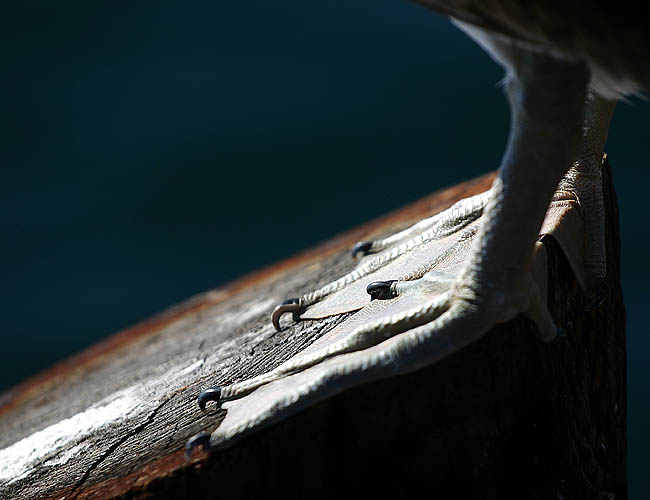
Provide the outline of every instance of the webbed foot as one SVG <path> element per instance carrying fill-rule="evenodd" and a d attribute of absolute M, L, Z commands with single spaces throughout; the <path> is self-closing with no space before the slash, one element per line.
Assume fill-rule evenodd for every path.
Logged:
<path fill-rule="evenodd" d="M 207 389 L 199 395 L 199 407 L 204 410 L 208 402 L 213 401 L 228 412 L 225 419 L 206 444 L 204 436 L 197 443 L 209 450 L 228 446 L 246 434 L 287 416 L 315 401 L 362 381 L 411 370 L 447 355 L 479 337 L 495 324 L 507 320 L 522 311 L 537 324 L 540 338 L 550 342 L 559 332 L 546 307 L 546 255 L 542 243 L 536 243 L 532 269 L 526 276 L 522 290 L 514 294 L 512 287 L 502 290 L 485 286 L 466 276 L 473 241 L 479 232 L 484 220 L 478 215 L 468 224 L 456 224 L 457 230 L 438 240 L 431 239 L 419 245 L 406 244 L 410 250 L 371 273 L 304 309 L 302 315 L 309 317 L 314 307 L 336 312 L 338 305 L 358 301 L 359 289 L 362 293 L 361 310 L 326 334 L 300 353 L 269 372 L 235 384 Z M 275 308 L 273 321 L 286 311 L 295 314 L 301 308 L 300 299 L 292 299 Z M 402 278 L 388 280 L 375 278 L 401 271 Z"/>
<path fill-rule="evenodd" d="M 519 290 L 506 280 L 501 283 L 482 283 L 470 274 L 471 248 L 484 223 L 481 213 L 466 223 L 460 223 L 457 218 L 451 226 L 457 228 L 437 239 L 419 235 L 402 243 L 408 250 L 400 254 L 390 247 L 376 256 L 368 256 L 365 260 L 381 259 L 383 263 L 373 272 L 366 272 L 362 278 L 341 278 L 349 283 L 305 307 L 301 298 L 290 299 L 277 306 L 273 313 L 273 324 L 279 328 L 279 318 L 286 313 L 307 318 L 360 309 L 357 313 L 326 334 L 296 356 L 269 372 L 235 384 L 210 388 L 201 392 L 197 401 L 202 411 L 212 400 L 227 411 L 226 418 L 208 439 L 202 433 L 190 447 L 200 446 L 207 450 L 225 448 L 247 434 L 296 412 L 315 401 L 363 381 L 411 370 L 446 356 L 478 338 L 497 323 L 507 321 L 519 313 L 525 314 L 535 323 L 540 339 L 547 341 L 567 334 L 556 326 L 546 306 L 547 269 L 545 247 L 540 241 L 536 242 L 531 265 Z M 578 205 L 555 200 L 549 210 L 556 232 L 542 235 L 561 239 L 582 229 Z M 470 202 L 464 200 L 457 206 L 467 206 Z M 562 246 L 573 245 L 573 237 Z"/>
<path fill-rule="evenodd" d="M 312 292 L 297 298 L 287 300 L 277 306 L 272 315 L 273 324 L 278 331 L 282 315 L 290 312 L 294 321 L 302 319 L 318 319 L 346 312 L 362 309 L 368 300 L 367 285 L 372 282 L 417 279 L 437 264 L 442 264 L 454 253 L 456 248 L 466 248 L 478 226 L 474 224 L 481 216 L 492 192 L 488 191 L 459 201 L 446 210 L 420 221 L 412 226 L 389 237 L 355 245 L 353 255 L 361 254 L 366 255 L 354 270 L 341 278 Z"/>
<path fill-rule="evenodd" d="M 533 52 L 523 62 L 521 80 L 512 77 L 506 84 L 513 106 L 514 134 L 504 157 L 504 163 L 491 190 L 459 202 L 448 209 L 390 237 L 359 246 L 356 253 L 378 252 L 364 257 L 351 273 L 309 294 L 281 303 L 273 313 L 273 324 L 278 328 L 281 315 L 291 311 L 295 321 L 302 318 L 316 319 L 345 312 L 359 311 L 273 370 L 253 378 L 225 386 L 199 400 L 207 402 L 217 395 L 227 416 L 208 438 L 202 433 L 188 442 L 187 452 L 200 445 L 207 450 L 223 448 L 254 431 L 267 426 L 335 393 L 365 382 L 412 371 L 434 363 L 482 337 L 495 324 L 505 322 L 522 313 L 532 319 L 542 340 L 551 341 L 560 333 L 546 307 L 547 267 L 544 245 L 538 240 L 548 235 L 556 239 L 572 264 L 583 290 L 594 290 L 594 304 L 602 300 L 599 291 L 600 266 L 599 238 L 589 234 L 599 222 L 599 217 L 584 216 L 590 187 L 579 193 L 583 176 L 577 161 L 567 175 L 567 170 L 581 136 L 583 118 L 590 132 L 589 114 L 580 103 L 586 93 L 587 72 L 580 63 L 554 60 Z M 607 123 L 613 107 L 588 97 L 583 106 L 601 106 Z M 564 181 L 549 208 L 551 198 L 564 174 Z M 591 152 L 585 166 L 593 165 Z M 577 172 L 576 183 L 571 178 L 571 172 Z M 543 71 L 535 71 L 538 63 Z"/>

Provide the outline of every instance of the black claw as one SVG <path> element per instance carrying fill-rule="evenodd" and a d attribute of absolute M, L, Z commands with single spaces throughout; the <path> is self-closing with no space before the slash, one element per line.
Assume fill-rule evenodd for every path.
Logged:
<path fill-rule="evenodd" d="M 585 309 L 587 311 L 591 311 L 599 307 L 605 300 L 607 293 L 607 289 L 606 282 L 604 278 L 598 278 L 595 283 L 593 287 L 590 300 Z"/>
<path fill-rule="evenodd" d="M 282 315 L 287 312 L 291 312 L 294 321 L 300 321 L 299 315 L 302 310 L 302 308 L 299 297 L 286 300 L 277 306 L 276 306 L 272 314 L 272 322 L 277 332 L 281 330 L 280 324 L 279 322 Z"/>
<path fill-rule="evenodd" d="M 355 244 L 352 250 L 352 255 L 354 259 L 359 253 L 364 256 L 369 254 L 373 243 L 372 241 L 366 241 L 362 242 L 359 242 Z"/>
<path fill-rule="evenodd" d="M 200 446 L 204 450 L 202 451 L 207 451 L 207 447 L 211 436 L 211 434 L 207 432 L 201 432 L 189 439 L 186 444 L 184 453 L 186 461 L 190 461 L 193 449 Z"/>
<path fill-rule="evenodd" d="M 393 298 L 397 295 L 392 289 L 392 284 L 398 280 L 390 280 L 388 281 L 378 281 L 370 283 L 367 287 L 366 292 L 371 296 L 371 300 L 379 299 L 383 300 Z"/>
<path fill-rule="evenodd" d="M 216 386 L 205 389 L 201 392 L 198 397 L 198 404 L 201 410 L 205 412 L 206 404 L 210 401 L 216 401 L 219 405 L 221 396 L 221 386 Z"/>

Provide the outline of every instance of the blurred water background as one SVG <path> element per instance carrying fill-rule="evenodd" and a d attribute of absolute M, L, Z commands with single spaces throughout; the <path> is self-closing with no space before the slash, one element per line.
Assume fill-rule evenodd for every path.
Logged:
<path fill-rule="evenodd" d="M 7 9 L 0 23 L 2 66 L 2 142 L 0 162 L 0 390 L 109 335 L 190 296 L 281 259 L 429 193 L 497 168 L 506 139 L 509 112 L 498 84 L 503 71 L 444 18 L 403 0 L 306 1 L 294 0 L 231 2 L 217 1 L 60 2 L 28 1 Z M 621 211 L 623 281 L 628 314 L 629 474 L 632 499 L 649 498 L 650 480 L 645 468 L 650 458 L 650 382 L 647 362 L 650 345 L 644 313 L 650 304 L 646 202 L 650 185 L 650 105 L 640 99 L 618 106 L 607 147 L 614 170 Z"/>

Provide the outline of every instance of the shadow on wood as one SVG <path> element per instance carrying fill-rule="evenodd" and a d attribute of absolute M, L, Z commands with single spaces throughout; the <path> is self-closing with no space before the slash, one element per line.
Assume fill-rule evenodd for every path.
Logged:
<path fill-rule="evenodd" d="M 568 334 L 547 345 L 536 340 L 531 322 L 522 317 L 497 327 L 478 342 L 431 367 L 415 373 L 367 384 L 322 402 L 285 421 L 239 442 L 233 448 L 185 463 L 181 452 L 187 438 L 199 431 L 214 429 L 223 415 L 213 412 L 202 416 L 195 404 L 196 394 L 205 386 L 245 379 L 279 365 L 340 321 L 303 322 L 276 335 L 270 327 L 269 310 L 277 301 L 336 278 L 354 265 L 347 252 L 353 242 L 400 229 L 465 197 L 488 188 L 491 175 L 440 192 L 279 265 L 202 296 L 115 337 L 21 385 L 5 395 L 0 412 L 0 447 L 10 462 L 0 473 L 1 498 L 194 498 L 275 496 L 328 497 L 350 494 L 403 498 L 473 498 L 588 499 L 625 498 L 626 410 L 624 313 L 619 272 L 618 212 L 609 167 L 605 161 L 604 180 L 607 211 L 608 293 L 604 306 L 585 313 L 585 300 L 559 247 L 547 238 L 550 267 L 549 305 L 556 321 Z M 39 442 L 43 449 L 28 453 Z"/>

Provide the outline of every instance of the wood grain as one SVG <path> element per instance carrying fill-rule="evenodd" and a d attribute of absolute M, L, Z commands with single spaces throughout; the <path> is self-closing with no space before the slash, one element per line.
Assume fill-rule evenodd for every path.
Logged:
<path fill-rule="evenodd" d="M 531 325 L 522 317 L 494 329 L 484 339 L 430 368 L 411 374 L 364 385 L 318 404 L 288 420 L 241 441 L 231 449 L 185 463 L 181 452 L 187 439 L 198 431 L 215 429 L 223 412 L 200 413 L 195 398 L 203 387 L 242 380 L 274 368 L 343 320 L 305 321 L 275 334 L 268 314 L 275 303 L 329 281 L 354 267 L 348 249 L 357 241 L 393 232 L 489 187 L 493 174 L 441 191 L 281 263 L 204 294 L 122 332 L 12 389 L 2 397 L 0 409 L 0 454 L 6 450 L 13 477 L 0 479 L 0 497 L 13 499 L 60 498 L 195 498 L 273 496 L 323 497 L 350 493 L 410 498 L 426 487 L 440 498 L 560 498 L 606 498 L 606 493 L 625 494 L 625 357 L 624 316 L 618 270 L 618 233 L 616 205 L 607 167 L 608 219 L 608 298 L 606 306 L 590 313 L 584 312 L 584 299 L 559 248 L 550 241 L 552 293 L 549 301 L 557 321 L 567 329 L 567 336 L 546 346 L 535 339 Z"/>

